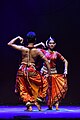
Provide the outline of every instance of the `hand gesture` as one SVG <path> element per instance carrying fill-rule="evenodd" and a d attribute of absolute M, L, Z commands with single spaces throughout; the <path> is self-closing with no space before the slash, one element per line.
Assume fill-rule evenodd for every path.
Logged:
<path fill-rule="evenodd" d="M 65 78 L 67 74 L 67 70 L 64 70 L 64 76 Z"/>
<path fill-rule="evenodd" d="M 44 48 L 46 48 L 44 43 L 42 41 L 41 44 Z"/>
<path fill-rule="evenodd" d="M 19 36 L 17 37 L 19 38 L 21 45 L 23 42 L 23 38 Z"/>

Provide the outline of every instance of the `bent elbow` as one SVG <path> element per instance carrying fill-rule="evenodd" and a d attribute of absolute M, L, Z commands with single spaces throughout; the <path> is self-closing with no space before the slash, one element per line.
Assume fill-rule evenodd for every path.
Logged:
<path fill-rule="evenodd" d="M 11 45 L 10 41 L 9 43 L 7 43 L 8 46 L 12 46 Z"/>
<path fill-rule="evenodd" d="M 67 65 L 68 65 L 68 61 L 66 60 Z"/>
<path fill-rule="evenodd" d="M 64 61 L 67 65 L 68 63 L 68 62 L 65 58 Z"/>

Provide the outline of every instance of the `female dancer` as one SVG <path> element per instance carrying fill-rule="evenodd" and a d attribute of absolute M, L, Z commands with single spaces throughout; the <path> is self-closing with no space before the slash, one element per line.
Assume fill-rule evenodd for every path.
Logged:
<path fill-rule="evenodd" d="M 47 93 L 48 97 L 47 103 L 48 107 L 48 110 L 52 110 L 52 107 L 54 103 L 56 107 L 56 110 L 58 110 L 59 102 L 60 102 L 62 98 L 64 98 L 67 91 L 67 77 L 66 77 L 68 69 L 68 64 L 67 60 L 59 53 L 60 52 L 54 51 L 54 48 L 56 45 L 54 38 L 51 38 L 51 37 L 46 41 L 46 45 L 48 49 L 48 50 L 41 49 L 41 50 L 45 55 L 49 62 L 51 70 L 50 76 L 48 78 L 47 75 L 48 73 L 47 68 L 45 63 L 43 63 L 43 67 L 41 68 L 41 72 L 44 77 L 45 75 L 48 81 L 48 89 Z M 57 64 L 57 59 L 59 59 L 63 61 L 64 65 L 64 72 L 63 74 L 59 74 L 58 75 L 56 66 Z"/>

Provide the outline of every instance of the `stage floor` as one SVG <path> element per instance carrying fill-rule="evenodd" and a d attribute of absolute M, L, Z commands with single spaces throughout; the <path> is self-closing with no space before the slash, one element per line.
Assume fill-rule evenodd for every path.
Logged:
<path fill-rule="evenodd" d="M 42 106 L 42 111 L 38 111 L 36 106 L 31 106 L 33 107 L 33 111 L 31 112 L 25 111 L 26 107 L 21 105 L 22 106 L 18 106 L 19 105 L 15 106 L 0 106 L 0 118 L 1 120 L 3 119 L 7 120 L 11 119 L 18 120 L 37 120 L 52 119 L 62 119 L 60 120 L 65 119 L 80 119 L 80 106 L 61 106 L 59 107 L 59 111 L 56 111 L 54 106 L 53 109 L 54 110 L 47 110 L 47 106 Z"/>

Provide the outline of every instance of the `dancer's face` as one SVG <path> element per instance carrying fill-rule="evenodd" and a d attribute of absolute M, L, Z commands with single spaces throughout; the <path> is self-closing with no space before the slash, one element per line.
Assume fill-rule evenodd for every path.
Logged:
<path fill-rule="evenodd" d="M 54 40 L 50 40 L 48 44 L 48 48 L 53 49 L 55 47 L 56 43 L 55 44 Z"/>

